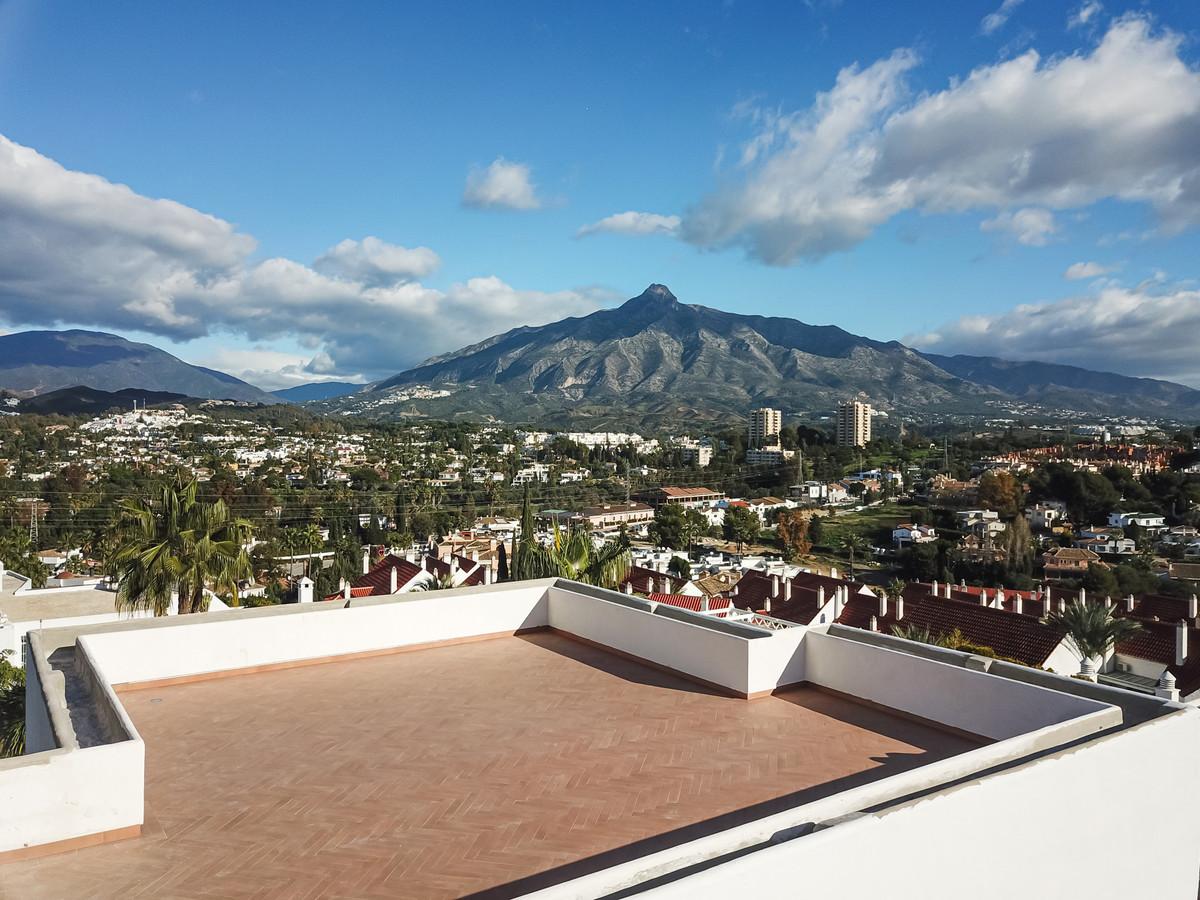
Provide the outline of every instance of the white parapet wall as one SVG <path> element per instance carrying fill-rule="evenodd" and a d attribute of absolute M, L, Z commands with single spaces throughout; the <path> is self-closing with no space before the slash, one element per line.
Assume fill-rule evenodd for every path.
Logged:
<path fill-rule="evenodd" d="M 1113 709 L 1093 700 L 1014 681 L 992 677 L 987 674 L 813 630 L 806 641 L 805 681 L 992 740 L 1001 740 L 1100 713 L 1089 730 L 1094 731 L 1120 723 L 1111 716 Z"/>
<path fill-rule="evenodd" d="M 766 840 L 779 831 L 865 809 L 958 780 L 1121 724 L 1119 707 L 1057 691 L 800 627 L 771 631 L 564 582 L 547 580 L 394 596 L 235 611 L 35 633 L 30 645 L 36 652 L 29 723 L 36 753 L 0 764 L 0 807 L 20 812 L 2 819 L 0 852 L 136 827 L 142 822 L 144 747 L 112 687 L 318 661 L 415 646 L 467 640 L 548 627 L 742 695 L 754 696 L 804 681 L 995 740 L 992 744 L 739 827 L 737 833 L 708 837 L 700 848 L 674 850 L 660 864 L 667 869 Z M 73 647 L 75 671 L 98 707 L 94 716 L 111 739 L 102 745 L 79 747 L 66 711 L 61 672 L 50 671 L 40 637 L 47 635 L 47 647 Z M 594 896 L 620 888 L 626 876 L 644 880 L 643 860 L 601 874 L 580 893 L 567 886 L 554 896 Z M 1071 820 L 1069 811 L 1056 810 L 1062 820 Z"/>
<path fill-rule="evenodd" d="M 694 871 L 688 877 L 638 894 L 656 900 L 691 900 L 698 897 L 748 896 L 760 900 L 793 900 L 798 896 L 829 898 L 888 898 L 894 900 L 1006 900 L 1020 896 L 1044 900 L 1142 900 L 1195 900 L 1200 872 L 1200 822 L 1190 800 L 1200 795 L 1200 768 L 1195 763 L 1195 748 L 1200 745 L 1200 710 L 1180 707 L 1167 715 L 981 778 L 973 778 L 913 798 L 881 812 L 856 815 L 830 827 Z M 545 897 L 589 896 L 580 892 L 551 891 Z M 1114 827 L 1130 838 L 1114 841 Z"/>

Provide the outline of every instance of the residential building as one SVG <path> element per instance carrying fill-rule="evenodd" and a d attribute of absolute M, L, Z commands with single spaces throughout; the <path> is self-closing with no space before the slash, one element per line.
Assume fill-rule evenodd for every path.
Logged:
<path fill-rule="evenodd" d="M 694 465 L 701 468 L 706 467 L 711 463 L 714 451 L 712 445 L 706 441 L 687 441 L 679 443 L 679 449 L 683 463 L 690 465 Z"/>
<path fill-rule="evenodd" d="M 695 487 L 664 486 L 639 493 L 638 498 L 654 507 L 665 505 L 678 505 L 688 507 L 708 506 L 723 498 L 724 494 L 706 487 Z"/>
<path fill-rule="evenodd" d="M 30 634 L 28 755 L 0 766 L 0 793 L 19 814 L 0 817 L 4 891 L 13 896 L 120 896 L 152 876 L 156 895 L 307 894 L 468 895 L 594 897 L 636 892 L 666 898 L 795 895 L 798 877 L 812 897 L 958 897 L 987 871 L 987 895 L 1195 898 L 1200 822 L 1184 799 L 1200 793 L 1193 749 L 1200 740 L 1200 710 L 1151 693 L 1133 693 L 1004 661 L 902 640 L 880 623 L 915 621 L 930 600 L 881 601 L 835 579 L 800 582 L 753 578 L 767 589 L 772 612 L 695 610 L 555 579 L 211 614 L 198 620 L 138 621 Z M 1154 771 L 1120 796 L 1123 821 L 1154 823 L 1154 840 L 1112 843 L 1112 817 L 1074 814 L 1043 848 L 1034 841 L 1011 866 L 1013 835 L 1027 834 L 1030 810 L 1071 810 L 1106 779 L 1131 782 L 1150 761 Z M 1008 656 L 1041 654 L 1023 616 L 977 606 L 978 619 L 1017 621 Z M 222 750 L 218 766 L 172 750 L 194 741 L 198 719 Z M 799 627 L 773 613 L 791 606 L 815 606 L 824 593 L 823 613 L 840 621 Z M 938 847 L 938 873 L 911 863 Z M 840 623 L 863 617 L 867 629 Z"/>
<path fill-rule="evenodd" d="M 848 400 L 839 404 L 837 415 L 837 443 L 841 446 L 854 446 L 863 447 L 871 441 L 871 422 L 872 408 L 870 404 L 859 400 Z"/>
<path fill-rule="evenodd" d="M 1080 578 L 1086 573 L 1090 565 L 1099 562 L 1099 555 L 1090 549 L 1075 547 L 1057 547 L 1045 552 L 1042 557 L 1046 579 Z"/>
<path fill-rule="evenodd" d="M 915 544 L 936 542 L 937 538 L 936 528 L 930 526 L 925 526 L 909 523 L 897 525 L 892 532 L 892 540 L 896 549 L 904 549 Z"/>
<path fill-rule="evenodd" d="M 785 450 L 781 447 L 771 447 L 767 448 L 747 448 L 745 458 L 746 464 L 750 466 L 781 466 L 794 456 L 794 451 Z"/>
<path fill-rule="evenodd" d="M 780 410 L 769 408 L 761 408 L 751 411 L 748 428 L 748 447 L 754 449 L 773 449 L 780 447 L 780 436 L 782 428 L 782 415 Z"/>
<path fill-rule="evenodd" d="M 634 528 L 646 525 L 654 520 L 654 509 L 647 504 L 638 502 L 614 503 L 584 508 L 577 513 L 576 517 L 584 523 L 589 529 L 601 531 L 616 530 L 623 526 Z"/>
<path fill-rule="evenodd" d="M 1038 503 L 1026 510 L 1025 514 L 1031 529 L 1037 531 L 1049 531 L 1065 517 L 1065 508 L 1062 504 L 1054 503 Z"/>
<path fill-rule="evenodd" d="M 1137 526 L 1151 533 L 1166 530 L 1165 517 L 1158 514 L 1142 512 L 1114 512 L 1109 514 L 1108 521 L 1109 525 L 1123 528 L 1131 526 Z"/>

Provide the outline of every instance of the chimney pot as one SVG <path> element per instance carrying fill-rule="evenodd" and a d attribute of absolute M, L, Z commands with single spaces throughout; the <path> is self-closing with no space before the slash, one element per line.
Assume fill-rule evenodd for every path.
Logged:
<path fill-rule="evenodd" d="M 879 597 L 879 618 L 885 618 L 887 614 L 887 598 L 886 593 L 881 593 Z"/>
<path fill-rule="evenodd" d="M 793 585 L 791 578 L 784 581 L 783 586 L 784 598 L 785 602 L 791 602 Z"/>
<path fill-rule="evenodd" d="M 370 544 L 363 547 L 362 560 L 362 574 L 366 575 L 369 571 L 370 565 Z"/>
<path fill-rule="evenodd" d="M 877 619 L 873 614 L 869 621 L 869 630 L 873 632 L 878 632 L 878 624 Z"/>
<path fill-rule="evenodd" d="M 1176 626 L 1176 642 L 1175 664 L 1182 665 L 1186 662 L 1188 654 L 1188 629 L 1186 620 L 1180 620 Z"/>
<path fill-rule="evenodd" d="M 904 618 L 904 601 L 902 597 L 898 597 L 895 601 L 895 616 L 898 622 Z"/>
<path fill-rule="evenodd" d="M 771 578 L 770 597 L 777 597 L 779 593 L 780 584 L 778 575 L 772 575 Z"/>
<path fill-rule="evenodd" d="M 1196 594 L 1194 593 L 1190 595 L 1189 604 L 1189 610 L 1188 617 L 1194 621 L 1200 614 L 1200 603 Z M 0 572 L 2 572 L 2 568 L 0 568 Z"/>
<path fill-rule="evenodd" d="M 1023 614 L 1023 598 L 1019 592 L 1014 595 L 1013 602 L 1013 610 L 1017 615 Z"/>
<path fill-rule="evenodd" d="M 396 594 L 399 588 L 398 579 L 398 570 L 394 565 L 390 570 L 390 594 Z"/>

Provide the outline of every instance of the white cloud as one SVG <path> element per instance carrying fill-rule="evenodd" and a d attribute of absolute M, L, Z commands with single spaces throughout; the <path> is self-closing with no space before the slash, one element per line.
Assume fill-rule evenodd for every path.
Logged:
<path fill-rule="evenodd" d="M 635 235 L 661 234 L 674 235 L 678 230 L 681 221 L 679 216 L 632 211 L 614 214 L 580 228 L 575 236 L 583 237 L 600 233 L 617 233 Z"/>
<path fill-rule="evenodd" d="M 382 286 L 421 279 L 433 273 L 440 265 L 440 257 L 428 247 L 407 248 L 389 243 L 368 235 L 360 241 L 345 239 L 321 255 L 314 263 L 314 268 L 328 274 L 344 277 L 374 286 Z"/>
<path fill-rule="evenodd" d="M 1200 362 L 1195 355 L 1195 335 L 1200 333 L 1200 292 L 1187 287 L 1145 284 L 1132 288 L 1109 284 L 1093 295 L 1075 297 L 1052 303 L 1019 306 L 1003 314 L 965 316 L 929 334 L 907 336 L 904 342 L 933 352 L 993 356 L 1017 360 L 1036 360 L 1077 365 L 1092 369 L 1163 378 L 1200 386 Z"/>
<path fill-rule="evenodd" d="M 1005 211 L 992 218 L 983 221 L 979 227 L 986 232 L 1001 232 L 1010 234 L 1020 243 L 1027 246 L 1045 246 L 1054 234 L 1058 232 L 1059 228 L 1054 216 L 1050 211 L 1042 208 L 1029 207 L 1011 211 Z"/>
<path fill-rule="evenodd" d="M 1151 205 L 1165 230 L 1177 230 L 1200 223 L 1200 73 L 1179 56 L 1181 37 L 1171 32 L 1154 32 L 1145 17 L 1126 17 L 1113 23 L 1094 50 L 1044 60 L 1034 51 L 978 69 L 942 90 L 910 100 L 906 76 L 916 64 L 916 55 L 903 49 L 865 68 L 842 69 L 832 90 L 819 95 L 810 109 L 792 113 L 760 112 L 753 120 L 756 130 L 744 146 L 742 179 L 706 198 L 684 216 L 681 235 L 704 248 L 740 246 L 767 264 L 787 264 L 854 247 L 895 214 L 911 209 L 925 213 L 981 211 L 991 214 L 1028 206 L 1054 211 L 1082 208 L 1106 198 Z"/>
<path fill-rule="evenodd" d="M 1096 262 L 1086 261 L 1072 264 L 1066 270 L 1063 277 L 1069 280 L 1082 280 L 1099 277 L 1110 273 L 1113 269 Z"/>
<path fill-rule="evenodd" d="M 119 330 L 140 330 L 182 342 L 216 332 L 232 333 L 257 342 L 289 336 L 314 352 L 307 362 L 289 358 L 280 367 L 303 365 L 308 375 L 389 375 L 436 353 L 456 349 L 517 325 L 541 323 L 593 311 L 615 298 L 595 288 L 546 292 L 516 289 L 495 277 L 472 278 L 441 291 L 412 280 L 433 268 L 437 255 L 426 248 L 410 250 L 370 238 L 340 243 L 321 257 L 321 270 L 283 257 L 251 262 L 255 241 L 227 222 L 173 202 L 147 198 L 97 176 L 68 171 L 49 158 L 0 137 L 0 323 L 52 327 L 65 323 Z M 242 372 L 270 369 L 243 360 Z"/>
<path fill-rule="evenodd" d="M 532 181 L 530 166 L 522 163 L 512 162 L 500 157 L 484 169 L 474 168 L 469 172 L 463 197 L 463 204 L 477 208 L 497 208 L 519 210 L 531 210 L 540 208 L 543 204 Z"/>
<path fill-rule="evenodd" d="M 993 12 L 985 16 L 981 22 L 981 32 L 986 35 L 990 35 L 1005 25 L 1013 13 L 1021 4 L 1024 0 L 1003 0 L 1000 6 Z"/>
<path fill-rule="evenodd" d="M 1086 0 L 1074 11 L 1070 15 L 1068 19 L 1068 28 L 1072 29 L 1085 27 L 1093 22 L 1103 10 L 1102 4 L 1096 0 Z"/>
<path fill-rule="evenodd" d="M 360 373 L 337 374 L 328 354 L 321 352 L 310 358 L 299 355 L 276 351 L 264 346 L 256 346 L 249 349 L 223 348 L 198 359 L 197 364 L 222 371 L 269 391 L 277 390 L 309 383 L 327 381 L 343 381 L 364 382 Z"/>

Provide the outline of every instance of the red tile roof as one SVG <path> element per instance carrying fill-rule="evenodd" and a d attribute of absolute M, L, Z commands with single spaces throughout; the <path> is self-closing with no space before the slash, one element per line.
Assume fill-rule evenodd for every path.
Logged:
<path fill-rule="evenodd" d="M 645 596 L 662 588 L 665 578 L 672 589 L 684 582 L 670 575 L 665 574 L 643 567 L 634 565 L 630 567 L 628 574 L 621 584 L 619 589 L 624 590 L 626 584 L 631 584 L 634 592 Z"/>
<path fill-rule="evenodd" d="M 906 591 L 903 622 L 895 618 L 895 602 L 888 601 L 886 616 L 878 619 L 879 599 L 853 594 L 838 620 L 839 624 L 866 629 L 870 627 L 870 617 L 876 616 L 879 632 L 890 633 L 893 625 L 902 624 L 926 628 L 935 635 L 949 634 L 957 629 L 965 638 L 973 643 L 991 648 L 1000 656 L 1018 660 L 1032 666 L 1042 666 L 1062 640 L 1061 634 L 1054 628 L 1029 615 L 1014 615 L 1007 611 L 981 606 L 978 602 L 922 596 L 909 596 Z"/>
<path fill-rule="evenodd" d="M 703 597 L 680 594 L 652 593 L 648 597 L 652 601 L 698 612 L 703 611 Z M 732 605 L 728 598 L 720 597 L 711 597 L 709 601 L 709 611 L 715 611 L 728 610 Z"/>

